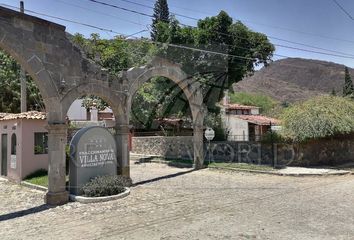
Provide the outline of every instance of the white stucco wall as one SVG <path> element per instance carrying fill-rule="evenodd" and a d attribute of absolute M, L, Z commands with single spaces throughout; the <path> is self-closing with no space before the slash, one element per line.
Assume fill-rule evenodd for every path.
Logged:
<path fill-rule="evenodd" d="M 87 119 L 87 115 L 86 110 L 82 105 L 83 100 L 82 99 L 78 99 L 73 102 L 68 111 L 67 115 L 70 121 L 86 121 Z M 90 112 L 91 116 L 91 121 L 98 121 L 98 110 L 94 109 L 93 108 Z M 112 113 L 112 111 L 109 107 L 104 110 L 100 112 L 105 112 Z"/>
<path fill-rule="evenodd" d="M 86 109 L 83 107 L 81 105 L 83 101 L 82 99 L 78 99 L 73 102 L 68 111 L 67 115 L 70 121 L 71 120 L 76 120 L 80 121 L 86 120 L 87 116 L 86 115 Z"/>
<path fill-rule="evenodd" d="M 224 128 L 229 131 L 229 135 L 228 140 L 239 141 L 247 141 L 249 140 L 248 123 L 247 121 L 240 119 L 233 115 L 223 115 Z"/>

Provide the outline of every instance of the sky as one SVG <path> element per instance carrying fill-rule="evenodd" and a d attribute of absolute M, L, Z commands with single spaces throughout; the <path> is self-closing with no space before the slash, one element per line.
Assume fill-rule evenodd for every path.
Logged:
<path fill-rule="evenodd" d="M 274 44 L 337 55 L 344 55 L 348 57 L 333 56 L 276 46 L 276 54 L 288 57 L 297 57 L 335 62 L 354 68 L 354 20 L 336 5 L 336 1 L 343 7 L 348 14 L 354 17 L 354 1 L 350 0 L 230 0 L 168 0 L 170 12 L 197 18 L 217 15 L 221 10 L 225 10 L 235 21 L 240 20 L 252 30 L 266 34 L 270 40 Z M 107 29 L 113 30 L 113 32 L 103 31 L 85 26 L 43 16 L 39 17 L 64 25 L 69 33 L 80 33 L 88 37 L 91 33 L 99 33 L 102 38 L 111 38 L 120 33 L 127 35 L 146 30 L 133 36 L 149 36 L 148 27 L 152 22 L 149 17 L 106 6 L 99 5 L 88 0 L 25 0 L 25 9 L 88 24 Z M 129 2 L 135 2 L 153 7 L 155 0 L 98 0 L 100 1 L 151 15 L 154 9 L 135 5 Z M 176 16 L 178 20 L 184 24 L 195 26 L 198 21 Z M 5 4 L 18 7 L 20 0 L 0 0 L 0 4 Z M 286 42 L 279 39 L 310 45 L 321 49 Z M 284 57 L 274 56 L 274 60 Z M 26 12 L 32 16 L 37 14 Z"/>

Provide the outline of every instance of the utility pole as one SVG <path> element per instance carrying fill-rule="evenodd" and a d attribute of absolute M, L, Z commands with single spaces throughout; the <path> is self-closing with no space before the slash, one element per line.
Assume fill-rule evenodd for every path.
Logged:
<path fill-rule="evenodd" d="M 20 76 L 21 96 L 21 112 L 26 112 L 27 110 L 27 90 L 26 77 L 26 73 L 22 66 L 21 65 Z M 24 2 L 22 1 L 20 1 L 20 10 L 23 15 L 24 13 Z"/>

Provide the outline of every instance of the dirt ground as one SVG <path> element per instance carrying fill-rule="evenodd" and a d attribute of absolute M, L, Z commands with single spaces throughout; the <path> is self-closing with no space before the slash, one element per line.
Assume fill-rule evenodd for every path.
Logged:
<path fill-rule="evenodd" d="M 131 166 L 132 177 L 137 186 L 131 189 L 131 194 L 126 198 L 110 202 L 85 205 L 73 202 L 53 209 L 43 204 L 44 193 L 6 182 L 0 181 L 0 239 L 149 239 L 302 239 L 354 239 L 354 175 L 318 177 L 288 177 L 208 170 L 193 171 L 187 168 L 176 168 L 150 163 Z"/>

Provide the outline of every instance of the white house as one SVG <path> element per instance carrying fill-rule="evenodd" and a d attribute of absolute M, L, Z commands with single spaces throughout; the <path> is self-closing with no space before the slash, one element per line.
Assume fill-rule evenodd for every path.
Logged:
<path fill-rule="evenodd" d="M 222 116 L 224 127 L 228 132 L 228 141 L 259 141 L 265 133 L 269 132 L 272 126 L 280 126 L 280 121 L 276 119 L 260 115 L 259 112 L 260 108 L 253 106 L 249 106 L 237 104 L 224 104 L 222 108 Z"/>

